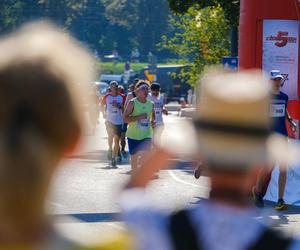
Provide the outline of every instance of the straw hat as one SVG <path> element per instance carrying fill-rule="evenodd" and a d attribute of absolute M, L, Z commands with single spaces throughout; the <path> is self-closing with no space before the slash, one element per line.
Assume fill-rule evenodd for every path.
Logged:
<path fill-rule="evenodd" d="M 212 161 L 223 166 L 233 167 L 238 166 L 248 166 L 256 162 L 276 162 L 284 165 L 289 164 L 293 164 L 298 160 L 299 146 L 289 143 L 286 137 L 271 133 L 271 120 L 269 112 L 270 94 L 269 85 L 262 72 L 256 71 L 248 71 L 236 73 L 230 72 L 222 72 L 214 70 L 206 74 L 202 80 L 201 85 L 199 102 L 194 119 L 200 150 L 208 161 Z"/>

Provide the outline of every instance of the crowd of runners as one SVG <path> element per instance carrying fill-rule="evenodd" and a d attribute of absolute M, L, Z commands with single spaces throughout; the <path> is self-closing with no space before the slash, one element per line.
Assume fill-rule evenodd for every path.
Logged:
<path fill-rule="evenodd" d="M 121 160 L 127 158 L 127 153 L 125 149 L 127 140 L 132 172 L 136 171 L 137 167 L 143 156 L 143 152 L 148 150 L 153 146 L 152 136 L 159 138 L 164 128 L 163 114 L 167 115 L 168 113 L 164 105 L 164 97 L 160 92 L 161 88 L 159 83 L 150 83 L 144 80 L 135 79 L 133 84 L 130 84 L 128 89 L 129 91 L 127 95 L 124 90 L 124 88 L 115 81 L 110 82 L 108 92 L 101 100 L 101 110 L 105 123 L 106 129 L 108 136 L 108 150 L 107 157 L 111 162 L 111 166 L 114 168 L 123 161 Z"/>
<path fill-rule="evenodd" d="M 111 162 L 111 167 L 116 167 L 123 159 L 127 159 L 126 144 L 126 137 L 128 144 L 132 173 L 136 171 L 143 156 L 143 152 L 148 151 L 153 146 L 153 137 L 159 140 L 164 129 L 163 114 L 169 114 L 164 105 L 164 97 L 160 92 L 161 88 L 159 83 L 150 83 L 144 80 L 135 79 L 134 83 L 129 86 L 127 96 L 123 87 L 113 80 L 109 85 L 108 93 L 104 96 L 101 102 L 101 110 L 105 123 L 108 136 L 108 150 L 107 157 Z M 286 121 L 290 126 L 292 131 L 295 132 L 296 126 L 287 109 L 288 96 L 280 90 L 284 83 L 283 77 L 279 70 L 272 70 L 270 74 L 271 92 L 270 115 L 273 121 L 273 125 L 272 130 L 288 138 L 288 130 L 286 125 Z M 273 168 L 261 170 L 258 176 L 256 184 L 252 190 L 252 194 L 255 205 L 260 208 L 264 207 L 264 202 L 263 198 L 266 193 L 271 177 Z M 281 210 L 286 209 L 287 205 L 284 200 L 285 187 L 286 183 L 286 166 L 279 165 L 280 172 L 278 180 L 278 201 L 274 209 Z M 206 165 L 201 162 L 197 162 L 194 174 L 196 180 L 201 176 Z"/>

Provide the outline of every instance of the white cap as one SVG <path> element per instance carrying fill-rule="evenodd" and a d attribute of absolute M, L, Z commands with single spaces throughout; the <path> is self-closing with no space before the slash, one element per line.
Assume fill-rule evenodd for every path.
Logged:
<path fill-rule="evenodd" d="M 272 80 L 278 78 L 284 79 L 283 78 L 283 77 L 280 72 L 279 70 L 271 70 L 270 75 L 270 79 Z"/>

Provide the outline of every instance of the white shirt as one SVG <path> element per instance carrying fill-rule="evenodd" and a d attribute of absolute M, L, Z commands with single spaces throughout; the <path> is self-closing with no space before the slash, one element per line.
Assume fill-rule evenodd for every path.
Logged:
<path fill-rule="evenodd" d="M 148 96 L 148 100 L 154 103 L 155 120 L 155 124 L 157 125 L 161 125 L 164 124 L 163 119 L 163 114 L 162 114 L 164 102 L 164 96 L 160 94 L 158 97 L 151 95 L 151 92 Z"/>
<path fill-rule="evenodd" d="M 112 124 L 119 125 L 123 124 L 123 113 L 122 108 L 124 104 L 125 100 L 125 98 L 124 96 L 119 94 L 115 96 L 110 95 L 112 94 L 108 94 L 103 98 L 102 103 L 102 105 L 106 105 L 107 116 L 106 120 L 112 123 Z"/>

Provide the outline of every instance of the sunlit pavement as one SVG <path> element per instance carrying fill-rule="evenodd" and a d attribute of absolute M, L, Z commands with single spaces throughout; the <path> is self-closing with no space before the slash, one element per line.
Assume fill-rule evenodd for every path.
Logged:
<path fill-rule="evenodd" d="M 84 138 L 85 142 L 77 152 L 63 161 L 55 176 L 50 197 L 47 202 L 47 210 L 55 219 L 57 228 L 69 237 L 78 239 L 84 243 L 96 241 L 100 240 L 104 237 L 112 235 L 113 232 L 123 230 L 124 226 L 120 219 L 119 212 L 119 194 L 121 189 L 129 178 L 130 165 L 127 158 L 116 170 L 111 168 L 107 159 L 107 137 L 103 120 L 101 118 L 95 135 L 86 135 Z M 146 191 L 156 202 L 168 209 L 172 209 L 189 206 L 198 202 L 208 196 L 209 188 L 209 181 L 207 177 L 201 177 L 197 181 L 193 176 L 193 171 L 191 167 L 184 163 L 178 163 L 175 169 L 164 170 L 159 173 L 159 179 L 153 181 Z M 292 208 L 287 211 L 278 213 L 272 209 L 271 204 L 266 207 L 256 219 L 266 221 L 277 227 L 294 234 L 300 234 L 300 210 L 297 208 Z M 166 118 L 166 124 L 174 122 L 178 117 L 174 114 Z"/>

